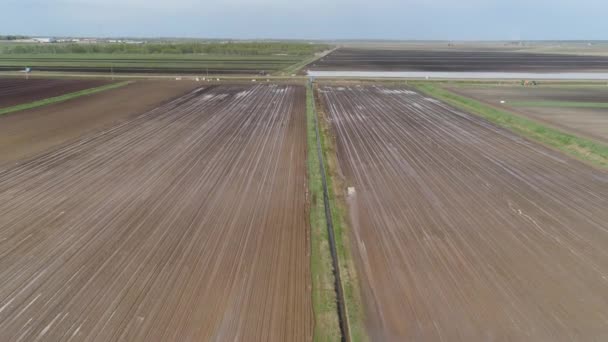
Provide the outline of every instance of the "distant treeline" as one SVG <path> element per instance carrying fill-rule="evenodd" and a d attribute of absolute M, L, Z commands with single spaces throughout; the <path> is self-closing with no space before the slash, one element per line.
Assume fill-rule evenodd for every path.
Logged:
<path fill-rule="evenodd" d="M 26 36 L 16 35 L 0 35 L 0 40 L 6 40 L 11 41 L 21 39 L 25 39 L 30 38 Z"/>
<path fill-rule="evenodd" d="M 248 56 L 282 54 L 296 56 L 310 55 L 328 48 L 327 45 L 290 42 L 234 42 L 222 43 L 218 42 L 206 43 L 143 43 L 139 44 L 117 43 L 80 43 L 23 44 L 9 45 L 1 48 L 3 53 L 16 54 L 91 54 L 99 53 L 106 54 L 206 54 L 229 55 L 239 55 Z"/>

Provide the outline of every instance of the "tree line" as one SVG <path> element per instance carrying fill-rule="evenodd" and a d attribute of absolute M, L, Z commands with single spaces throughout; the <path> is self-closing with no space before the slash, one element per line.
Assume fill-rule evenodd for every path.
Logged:
<path fill-rule="evenodd" d="M 0 40 L 5 40 L 10 41 L 22 39 L 26 39 L 30 37 L 19 35 L 0 35 Z"/>

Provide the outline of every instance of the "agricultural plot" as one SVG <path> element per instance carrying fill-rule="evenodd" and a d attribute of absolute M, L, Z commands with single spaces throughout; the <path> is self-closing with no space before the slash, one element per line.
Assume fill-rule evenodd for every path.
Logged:
<path fill-rule="evenodd" d="M 466 51 L 420 50 L 388 49 L 374 49 L 340 48 L 327 56 L 310 65 L 307 69 L 319 71 L 436 71 L 475 72 L 479 71 L 494 72 L 569 72 L 604 71 L 608 70 L 608 56 L 587 56 L 539 53 L 527 53 L 503 51 L 480 51 L 476 50 Z"/>
<path fill-rule="evenodd" d="M 0 71 L 9 71 L 22 70 L 25 66 L 30 67 L 35 71 L 70 72 L 99 73 L 112 73 L 162 74 L 235 75 L 256 75 L 263 72 L 268 73 L 279 71 L 304 60 L 310 56 L 292 56 L 272 55 L 264 56 L 184 55 L 154 55 L 72 54 L 0 54 Z"/>
<path fill-rule="evenodd" d="M 17 105 L 58 96 L 86 89 L 102 86 L 110 83 L 110 81 L 98 80 L 53 79 L 31 79 L 27 80 L 23 78 L 0 78 L 0 109 Z"/>
<path fill-rule="evenodd" d="M 306 205 L 306 137 L 305 88 L 290 85 L 230 86 L 226 85 L 199 89 L 102 132 L 86 136 L 0 173 L 0 340 L 143 341 L 231 341 L 236 339 L 266 341 L 307 341 L 312 338 L 309 233 Z"/>
<path fill-rule="evenodd" d="M 353 243 L 366 311 L 368 331 L 372 340 L 471 341 L 498 340 L 566 341 L 579 340 L 604 340 L 608 335 L 606 320 L 608 313 L 608 210 L 608 174 L 515 135 L 476 116 L 461 112 L 408 89 L 377 86 L 319 86 L 319 95 L 336 136 L 338 161 L 349 190 L 348 201 Z"/>
<path fill-rule="evenodd" d="M 532 87 L 510 86 L 452 86 L 447 89 L 461 95 L 469 97 L 493 106 L 503 108 L 515 113 L 523 115 L 575 134 L 608 143 L 608 89 L 604 87 Z"/>
<path fill-rule="evenodd" d="M 183 81 L 138 81 L 119 88 L 112 89 L 63 102 L 28 110 L 0 115 L 0 170 L 33 157 L 79 138 L 85 135 L 100 131 L 153 109 L 187 93 L 200 86 L 200 83 Z"/>

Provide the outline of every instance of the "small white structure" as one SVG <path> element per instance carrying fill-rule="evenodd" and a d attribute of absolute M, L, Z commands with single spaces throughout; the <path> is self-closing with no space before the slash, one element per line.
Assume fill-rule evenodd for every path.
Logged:
<path fill-rule="evenodd" d="M 351 196 L 355 194 L 356 192 L 354 187 L 349 187 L 348 186 L 347 191 L 348 196 Z"/>
<path fill-rule="evenodd" d="M 50 43 L 55 42 L 55 39 L 53 38 L 39 37 L 41 38 L 32 38 L 33 41 L 39 43 Z"/>

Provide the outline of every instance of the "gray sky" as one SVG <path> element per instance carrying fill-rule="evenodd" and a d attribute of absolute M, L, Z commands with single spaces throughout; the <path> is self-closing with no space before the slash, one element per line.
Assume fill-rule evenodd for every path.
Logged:
<path fill-rule="evenodd" d="M 502 40 L 509 39 L 576 39 L 595 40 L 608 39 L 608 1 L 604 0 L 369 0 L 305 0 L 299 1 L 277 0 L 40 0 L 2 0 L 0 7 L 0 34 L 56 35 L 61 36 L 117 36 L 235 38 L 380 39 Z"/>

